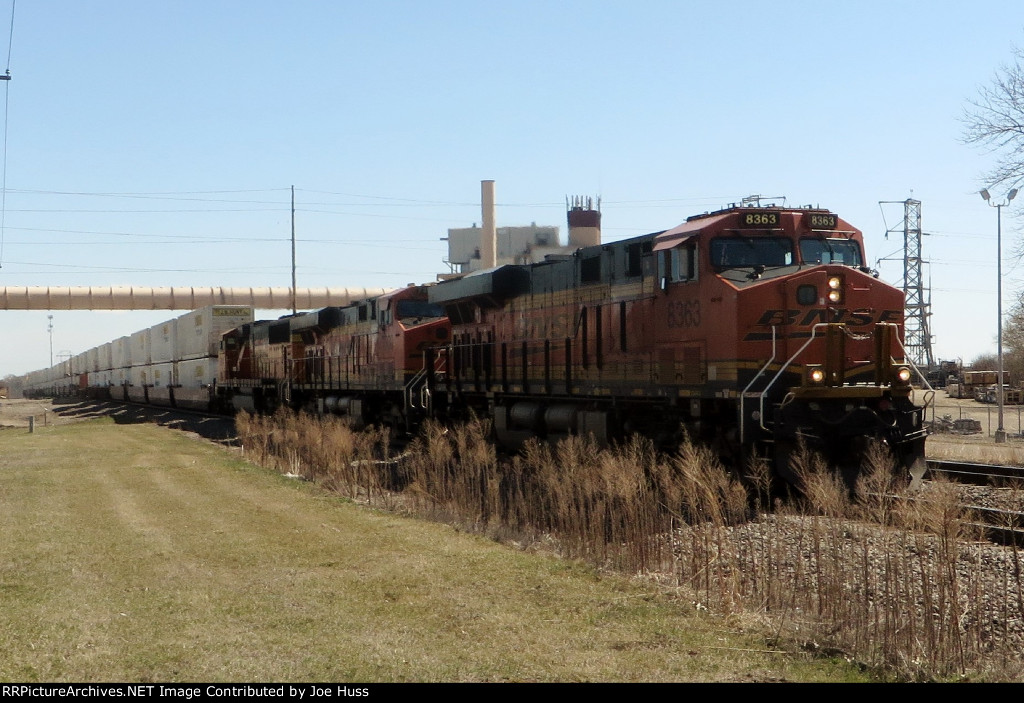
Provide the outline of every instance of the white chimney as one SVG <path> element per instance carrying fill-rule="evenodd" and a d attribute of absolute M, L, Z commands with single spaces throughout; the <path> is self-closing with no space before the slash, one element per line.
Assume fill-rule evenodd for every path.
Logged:
<path fill-rule="evenodd" d="M 497 242 L 495 207 L 495 180 L 482 180 L 481 185 L 482 225 L 480 248 L 481 269 L 494 268 L 497 264 L 496 256 Z"/>

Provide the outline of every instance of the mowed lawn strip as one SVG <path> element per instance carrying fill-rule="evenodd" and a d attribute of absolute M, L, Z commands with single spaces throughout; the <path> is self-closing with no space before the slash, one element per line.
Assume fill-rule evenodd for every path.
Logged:
<path fill-rule="evenodd" d="M 623 577 L 600 575 L 588 568 L 548 556 L 525 553 L 445 526 L 372 511 L 238 460 L 229 451 L 160 427 L 95 420 L 70 426 L 0 431 L 0 679 L 7 681 L 663 681 L 850 681 L 865 677 L 844 663 L 773 652 L 756 633 L 744 634 L 733 621 L 696 612 L 690 602 Z"/>

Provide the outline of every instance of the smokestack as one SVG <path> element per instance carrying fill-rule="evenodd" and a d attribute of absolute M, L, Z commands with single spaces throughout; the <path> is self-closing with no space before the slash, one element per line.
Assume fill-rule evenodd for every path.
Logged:
<path fill-rule="evenodd" d="M 495 208 L 495 180 L 482 180 L 481 184 L 482 228 L 480 247 L 481 268 L 486 269 L 496 267 L 496 254 L 497 242 Z"/>
<path fill-rule="evenodd" d="M 567 197 L 567 214 L 569 234 L 569 246 L 578 248 L 601 245 L 601 226 L 600 197 L 597 201 L 597 210 L 593 206 L 593 201 L 591 197 L 574 196 L 570 201 Z"/>

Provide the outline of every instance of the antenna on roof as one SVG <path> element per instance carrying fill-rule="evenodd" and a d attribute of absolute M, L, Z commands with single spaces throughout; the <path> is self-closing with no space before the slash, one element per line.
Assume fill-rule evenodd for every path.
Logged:
<path fill-rule="evenodd" d="M 762 206 L 762 200 L 767 201 L 781 201 L 781 206 L 784 207 L 786 202 L 786 196 L 764 196 L 757 194 L 742 198 L 741 203 L 741 207 L 758 207 Z M 774 205 L 778 206 L 778 203 L 766 203 L 770 206 Z"/>

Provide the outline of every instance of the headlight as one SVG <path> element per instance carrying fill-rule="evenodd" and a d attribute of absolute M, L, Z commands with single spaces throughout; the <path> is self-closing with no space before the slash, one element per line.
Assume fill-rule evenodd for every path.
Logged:
<path fill-rule="evenodd" d="M 842 302 L 843 296 L 842 290 L 843 280 L 841 276 L 830 276 L 827 282 L 828 292 L 827 296 L 830 303 L 837 304 Z"/>
<path fill-rule="evenodd" d="M 898 383 L 905 385 L 909 383 L 912 377 L 912 373 L 910 368 L 903 366 L 897 368 L 896 373 L 896 379 Z"/>
<path fill-rule="evenodd" d="M 825 373 L 823 369 L 819 367 L 811 367 L 808 371 L 807 378 L 811 385 L 821 385 L 824 381 L 825 377 Z"/>

